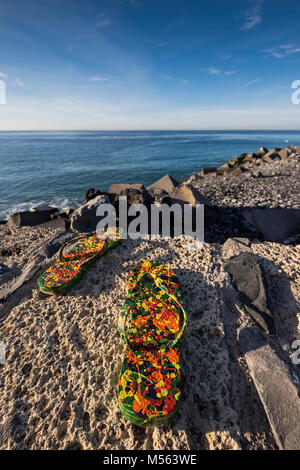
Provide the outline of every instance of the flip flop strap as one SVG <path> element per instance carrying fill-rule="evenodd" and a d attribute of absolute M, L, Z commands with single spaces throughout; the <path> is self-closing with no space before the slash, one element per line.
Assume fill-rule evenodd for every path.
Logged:
<path fill-rule="evenodd" d="M 151 275 L 154 280 L 154 283 L 169 296 L 180 309 L 183 315 L 183 323 L 180 330 L 175 339 L 168 344 L 169 347 L 175 347 L 183 335 L 185 328 L 187 324 L 187 312 L 177 298 L 167 290 L 166 286 L 163 284 L 159 278 L 149 271 L 148 271 L 143 275 Z M 130 346 L 130 342 L 127 336 L 125 327 L 126 319 L 129 313 L 128 307 L 123 314 L 123 311 L 120 316 L 119 323 L 119 331 L 122 338 L 127 345 Z M 143 277 L 142 276 L 139 280 Z"/>
<path fill-rule="evenodd" d="M 68 246 L 82 239 L 86 239 L 87 235 L 85 234 L 86 235 L 81 235 L 70 240 L 64 243 L 61 247 L 58 253 L 60 261 L 66 261 L 68 260 L 64 257 L 63 252 L 67 246 Z M 92 232 L 88 235 L 90 236 L 94 236 L 96 233 L 97 232 Z M 76 259 L 80 258 L 80 255 L 74 255 L 74 259 Z"/>
<path fill-rule="evenodd" d="M 68 245 L 73 244 L 73 243 L 82 239 L 86 239 L 88 235 L 84 234 L 74 238 L 64 243 L 61 247 L 59 251 L 59 257 L 60 261 L 70 261 L 70 259 L 66 259 L 63 254 L 63 252 Z M 106 242 L 103 245 L 102 250 L 107 247 L 107 243 L 112 239 L 106 238 L 102 241 Z M 89 233 L 88 236 L 91 237 L 97 235 L 100 241 L 101 239 L 98 235 L 96 231 Z M 105 230 L 104 235 L 107 234 L 111 233 L 113 229 L 109 226 L 106 231 Z M 116 231 L 115 229 L 116 235 L 116 239 L 120 239 L 120 232 L 118 228 Z M 79 259 L 83 257 L 80 255 L 74 255 L 73 259 Z"/>

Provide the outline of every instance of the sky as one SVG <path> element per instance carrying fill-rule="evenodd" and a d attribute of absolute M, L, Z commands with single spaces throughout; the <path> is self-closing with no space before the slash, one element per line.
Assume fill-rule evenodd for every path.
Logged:
<path fill-rule="evenodd" d="M 97 0 L 0 0 L 0 85 L 6 88 L 6 104 L 0 104 L 0 130 L 91 130 L 200 129 L 300 129 L 300 105 L 292 103 L 292 83 L 300 79 L 300 0 Z"/>

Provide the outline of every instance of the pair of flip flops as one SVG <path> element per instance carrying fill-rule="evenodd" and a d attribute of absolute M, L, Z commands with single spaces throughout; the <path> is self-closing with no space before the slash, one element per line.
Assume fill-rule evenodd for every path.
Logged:
<path fill-rule="evenodd" d="M 109 228 L 102 234 L 94 232 L 86 234 L 74 238 L 62 246 L 59 252 L 59 261 L 48 269 L 39 277 L 38 282 L 39 289 L 46 294 L 62 295 L 66 293 L 81 279 L 88 268 L 107 252 L 115 247 L 120 241 L 120 233 L 118 229 L 114 228 Z"/>
<path fill-rule="evenodd" d="M 181 380 L 179 342 L 183 334 L 187 321 L 186 313 L 180 301 L 181 291 L 176 274 L 165 266 L 146 261 L 136 265 L 129 278 L 129 293 L 120 315 L 119 324 L 119 332 L 126 345 L 125 355 L 118 385 L 118 400 L 121 411 L 125 418 L 138 426 L 161 426 L 169 423 L 178 411 L 181 388 Z M 109 228 L 103 236 L 98 236 L 96 232 L 77 237 L 63 245 L 59 253 L 59 261 L 44 272 L 38 280 L 38 286 L 43 293 L 58 295 L 65 294 L 80 280 L 88 268 L 105 253 L 115 247 L 121 241 L 118 229 Z"/>
<path fill-rule="evenodd" d="M 119 332 L 126 345 L 125 356 L 121 370 L 118 386 L 118 398 L 121 411 L 125 418 L 139 426 L 161 426 L 169 423 L 176 414 L 178 410 L 181 391 L 181 379 L 179 343 L 187 323 L 187 315 L 180 301 L 181 293 L 178 279 L 175 273 L 165 266 L 156 264 L 145 261 L 137 265 L 132 272 L 129 279 L 129 292 L 119 319 Z"/>

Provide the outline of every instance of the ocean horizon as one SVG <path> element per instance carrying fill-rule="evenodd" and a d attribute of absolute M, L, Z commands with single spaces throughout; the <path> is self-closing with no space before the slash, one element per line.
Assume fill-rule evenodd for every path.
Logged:
<path fill-rule="evenodd" d="M 141 183 L 147 186 L 168 173 L 178 180 L 200 171 L 203 166 L 219 166 L 235 156 L 245 152 L 255 152 L 262 146 L 271 149 L 275 147 L 284 147 L 290 144 L 300 145 L 300 131 L 238 130 L 231 131 L 225 130 L 144 131 L 0 131 L 0 220 L 6 220 L 12 213 L 29 209 L 40 204 L 48 204 L 56 206 L 60 209 L 75 207 L 82 203 L 85 191 L 92 186 L 106 192 L 112 183 Z"/>

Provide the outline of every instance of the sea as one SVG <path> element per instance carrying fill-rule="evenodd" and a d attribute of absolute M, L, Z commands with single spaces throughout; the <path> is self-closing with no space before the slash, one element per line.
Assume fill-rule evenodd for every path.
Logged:
<path fill-rule="evenodd" d="M 300 146 L 300 131 L 215 131 L 49 131 L 22 131 L 0 132 L 0 220 L 5 220 L 13 213 L 29 209 L 41 204 L 53 205 L 61 209 L 78 207 L 83 201 L 85 190 L 94 187 L 106 192 L 112 183 L 143 183 L 146 187 L 167 173 L 179 180 L 201 170 L 202 167 L 219 166 L 235 156 L 245 152 L 255 152 L 262 146 L 271 149 L 275 147 L 284 147 L 290 144 Z"/>

